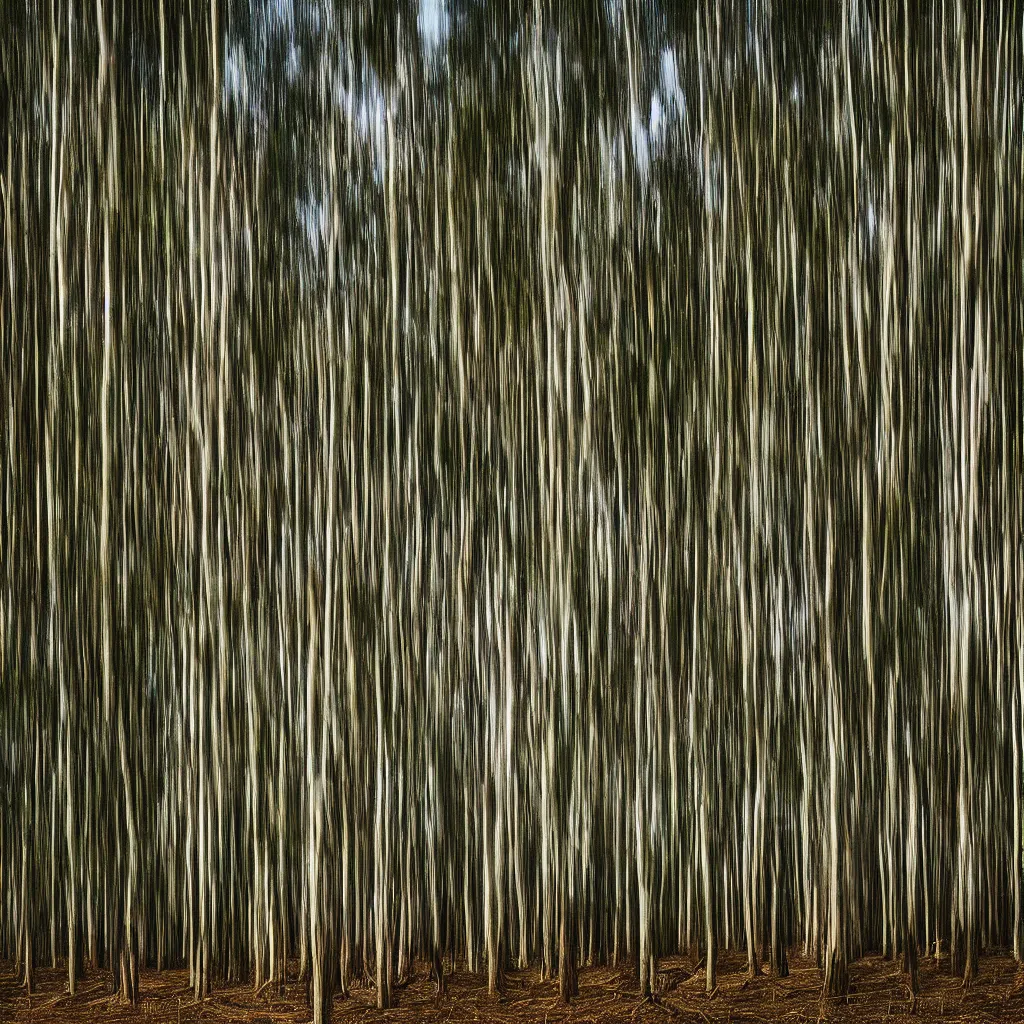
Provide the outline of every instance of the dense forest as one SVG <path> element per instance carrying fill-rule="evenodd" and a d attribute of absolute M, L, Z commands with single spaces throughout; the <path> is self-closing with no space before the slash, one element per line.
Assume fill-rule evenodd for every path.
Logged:
<path fill-rule="evenodd" d="M 697 949 L 713 992 L 720 949 L 743 949 L 750 974 L 787 972 L 787 949 L 817 957 L 825 993 L 845 992 L 850 962 L 870 950 L 898 958 L 916 989 L 919 957 L 940 957 L 969 985 L 986 949 L 1022 955 L 1024 887 L 1024 14 L 1018 1 L 677 4 L 668 0 L 94 0 L 13 0 L 0 14 L 0 949 L 31 992 L 39 964 L 65 964 L 71 994 L 87 961 L 136 1002 L 142 967 L 187 966 L 196 997 L 229 980 L 278 985 L 296 959 L 318 1024 L 358 980 L 387 1008 L 417 960 L 429 963 L 439 989 L 456 961 L 500 994 L 509 970 L 534 964 L 571 999 L 585 964 L 634 964 L 638 997 L 650 996 L 659 956 Z"/>

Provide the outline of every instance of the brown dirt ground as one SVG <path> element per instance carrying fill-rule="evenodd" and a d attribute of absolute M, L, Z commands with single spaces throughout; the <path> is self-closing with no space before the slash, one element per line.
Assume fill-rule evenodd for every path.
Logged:
<path fill-rule="evenodd" d="M 656 1001 L 644 1004 L 637 999 L 629 970 L 585 966 L 579 974 L 580 994 L 568 1007 L 558 1003 L 557 981 L 541 981 L 537 969 L 509 973 L 506 997 L 500 1001 L 487 996 L 485 977 L 459 970 L 448 976 L 448 993 L 436 998 L 426 965 L 419 964 L 411 981 L 396 992 L 398 1006 L 388 1011 L 377 1011 L 371 989 L 357 986 L 348 999 L 335 1000 L 332 1021 L 419 1021 L 453 1023 L 476 1021 L 593 1024 L 606 1021 L 719 1024 L 749 1022 L 886 1021 L 901 1017 L 924 1022 L 1024 1022 L 1024 972 L 1009 955 L 983 958 L 976 985 L 966 990 L 948 972 L 948 961 L 921 960 L 921 993 L 914 1005 L 898 963 L 870 956 L 851 964 L 851 996 L 842 1000 L 821 998 L 821 975 L 812 962 L 792 956 L 790 977 L 780 980 L 765 976 L 747 981 L 745 955 L 734 952 L 721 955 L 718 992 L 710 999 L 704 992 L 704 972 L 683 956 L 661 960 Z M 109 994 L 110 973 L 88 971 L 74 999 L 67 997 L 64 969 L 39 969 L 37 992 L 29 998 L 17 982 L 12 964 L 0 964 L 0 1024 L 17 1021 L 84 1022 L 162 1022 L 166 1024 L 249 1022 L 256 1024 L 296 1024 L 310 1020 L 302 986 L 294 981 L 295 963 L 283 998 L 269 989 L 257 995 L 248 984 L 218 988 L 206 1001 L 193 1002 L 186 971 L 143 972 L 140 1005 L 131 1008 Z"/>

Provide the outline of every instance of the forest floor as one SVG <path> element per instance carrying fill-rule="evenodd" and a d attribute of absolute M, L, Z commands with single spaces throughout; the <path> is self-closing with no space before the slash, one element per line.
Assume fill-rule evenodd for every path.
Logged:
<path fill-rule="evenodd" d="M 921 960 L 921 991 L 914 1005 L 899 963 L 868 956 L 850 965 L 851 994 L 843 999 L 821 999 L 821 975 L 812 962 L 792 955 L 790 977 L 781 980 L 766 976 L 747 980 L 745 955 L 731 951 L 720 956 L 719 987 L 713 998 L 704 993 L 704 972 L 683 956 L 660 960 L 656 1001 L 640 1003 L 629 970 L 586 966 L 579 971 L 579 995 L 568 1007 L 558 1002 L 557 980 L 541 981 L 538 969 L 508 973 L 506 996 L 500 1001 L 487 995 L 486 977 L 459 970 L 447 976 L 447 992 L 438 999 L 426 965 L 418 965 L 412 980 L 395 992 L 397 1005 L 389 1011 L 376 1011 L 372 989 L 356 986 L 348 999 L 334 1001 L 332 1021 L 417 1021 L 453 1023 L 475 1021 L 595 1024 L 603 1021 L 733 1023 L 748 1022 L 891 1021 L 900 1016 L 910 1021 L 991 1022 L 1024 1021 L 1024 973 L 1009 955 L 983 958 L 975 985 L 966 990 L 949 974 L 948 961 Z M 76 1022 L 162 1022 L 168 1024 L 247 1022 L 254 1024 L 299 1024 L 310 1019 L 302 985 L 291 980 L 282 997 L 268 989 L 258 996 L 249 985 L 219 987 L 204 1001 L 194 1002 L 186 971 L 143 972 L 140 1004 L 131 1008 L 110 994 L 110 973 L 87 971 L 73 1000 L 66 993 L 66 972 L 61 969 L 38 969 L 36 993 L 29 997 L 18 984 L 12 964 L 0 964 L 0 1023 L 28 1021 Z"/>

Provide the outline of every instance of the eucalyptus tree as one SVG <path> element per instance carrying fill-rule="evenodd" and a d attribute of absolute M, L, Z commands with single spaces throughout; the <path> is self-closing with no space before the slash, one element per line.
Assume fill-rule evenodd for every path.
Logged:
<path fill-rule="evenodd" d="M 1009 4 L 987 19 L 963 4 L 808 12 L 737 2 L 698 12 L 650 0 L 586 4 L 160 2 L 153 11 L 104 1 L 86 13 L 58 3 L 4 10 L 3 74 L 0 507 L 0 944 L 31 991 L 40 957 L 66 961 L 71 995 L 88 960 L 134 1002 L 146 967 L 187 966 L 197 999 L 224 981 L 282 986 L 296 965 L 318 1022 L 359 982 L 390 1007 L 423 957 L 440 991 L 457 961 L 501 994 L 508 970 L 536 965 L 572 1000 L 582 966 L 629 962 L 642 998 L 659 998 L 661 956 L 691 951 L 715 994 L 720 949 L 742 949 L 748 976 L 785 975 L 794 944 L 818 961 L 828 996 L 847 990 L 850 963 L 871 948 L 901 960 L 916 993 L 921 955 L 941 956 L 969 984 L 985 949 L 1021 949 L 1024 624 L 1017 598 L 1024 576 L 1022 294 L 1021 12 Z"/>

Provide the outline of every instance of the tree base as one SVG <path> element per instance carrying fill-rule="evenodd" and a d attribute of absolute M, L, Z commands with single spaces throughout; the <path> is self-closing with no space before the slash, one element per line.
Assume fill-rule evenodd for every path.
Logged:
<path fill-rule="evenodd" d="M 822 994 L 829 997 L 840 997 L 849 994 L 849 976 L 847 963 L 844 955 L 836 951 L 832 951 L 829 955 Z"/>

